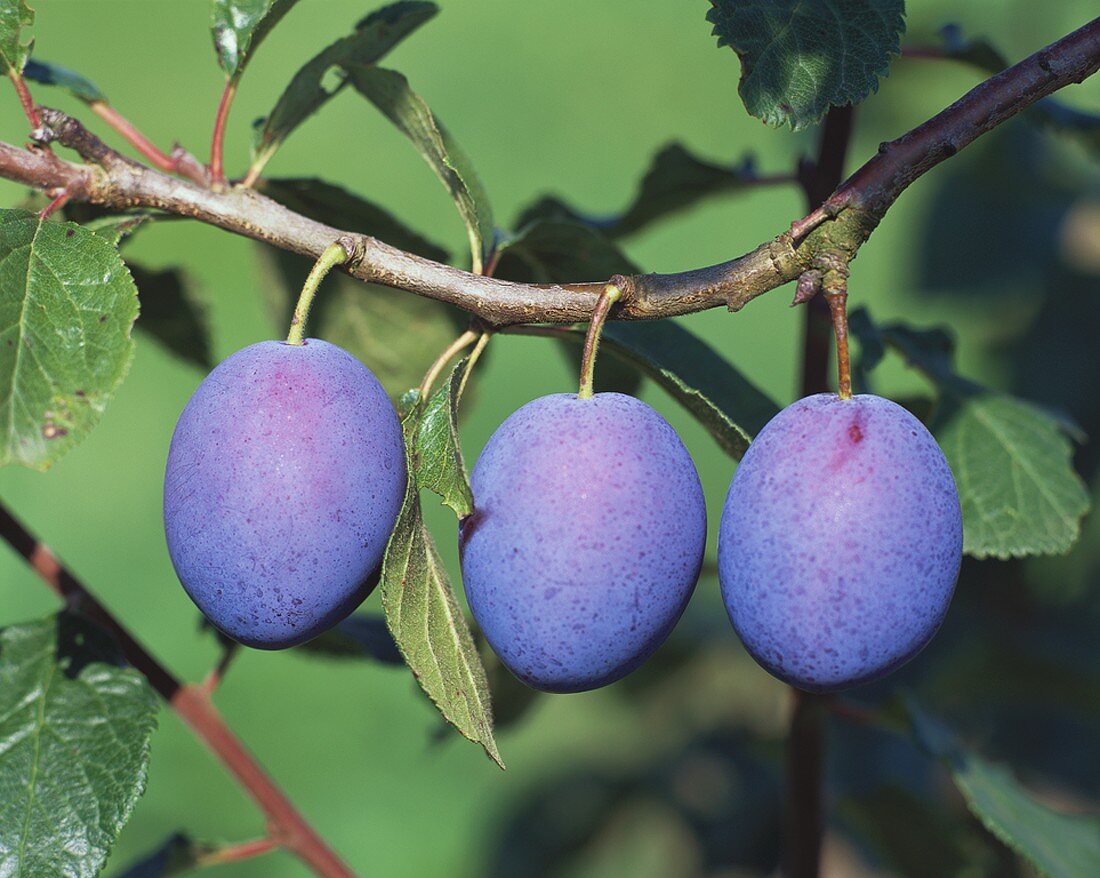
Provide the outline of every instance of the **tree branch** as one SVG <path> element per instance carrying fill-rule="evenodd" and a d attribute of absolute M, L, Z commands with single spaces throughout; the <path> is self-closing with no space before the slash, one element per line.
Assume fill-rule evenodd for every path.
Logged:
<path fill-rule="evenodd" d="M 831 195 L 821 207 L 787 231 L 736 260 L 677 274 L 644 274 L 627 278 L 616 314 L 617 319 L 652 319 L 689 313 L 724 305 L 735 311 L 763 293 L 794 280 L 811 267 L 816 254 L 831 249 L 852 258 L 902 191 L 921 175 L 1003 121 L 1064 86 L 1084 80 L 1100 67 L 1100 19 L 1095 20 L 983 83 L 928 122 L 886 145 Z M 54 159 L 37 152 L 0 143 L 0 176 L 43 189 L 66 189 L 75 198 L 118 209 L 153 208 L 194 219 L 316 259 L 335 239 L 349 235 L 362 245 L 344 269 L 352 276 L 454 304 L 493 325 L 534 322 L 569 323 L 588 319 L 607 280 L 557 285 L 527 285 L 476 275 L 407 253 L 375 239 L 312 221 L 249 189 L 238 187 L 226 192 L 214 192 L 129 161 L 98 142 L 75 121 L 44 108 L 44 143 L 52 139 L 76 149 L 95 169 Z"/>
<path fill-rule="evenodd" d="M 201 686 L 182 683 L 135 639 L 125 628 L 56 557 L 52 551 L 29 532 L 4 506 L 0 504 L 0 535 L 68 606 L 98 623 L 114 636 L 128 663 L 145 676 L 151 686 L 206 745 L 236 779 L 266 816 L 271 840 L 292 852 L 322 878 L 354 878 L 354 874 L 317 834 L 235 735 Z"/>

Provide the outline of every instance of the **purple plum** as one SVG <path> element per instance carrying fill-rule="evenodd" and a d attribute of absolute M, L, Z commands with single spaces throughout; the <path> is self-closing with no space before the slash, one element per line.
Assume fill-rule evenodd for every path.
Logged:
<path fill-rule="evenodd" d="M 349 614 L 368 595 L 406 491 L 407 468 L 400 424 L 390 400 L 373 374 L 347 351 L 323 341 L 310 339 L 300 346 L 269 340 L 242 349 L 217 366 L 200 385 L 181 414 L 172 439 L 165 476 L 164 517 L 169 554 L 184 588 L 209 620 L 226 635 L 246 645 L 268 649 L 291 647 L 321 634 Z"/>
<path fill-rule="evenodd" d="M 475 510 L 460 526 L 460 550 L 465 589 L 472 613 L 495 652 L 520 681 L 549 692 L 578 692 L 606 685 L 633 671 L 663 643 L 682 613 L 697 581 L 704 553 L 706 516 L 703 492 L 692 459 L 672 427 L 652 408 L 631 396 L 603 392 L 585 400 L 568 393 L 537 398 L 512 414 L 489 439 L 471 475 Z"/>
<path fill-rule="evenodd" d="M 832 692 L 880 678 L 911 659 L 932 639 L 946 613 L 959 571 L 962 548 L 961 510 L 955 483 L 942 451 L 922 423 L 900 405 L 870 394 L 844 400 L 833 394 L 819 394 L 797 401 L 776 415 L 756 437 L 737 469 L 724 506 L 718 545 L 719 576 L 724 600 L 734 626 L 750 654 L 771 673 L 795 687 L 813 692 Z"/>

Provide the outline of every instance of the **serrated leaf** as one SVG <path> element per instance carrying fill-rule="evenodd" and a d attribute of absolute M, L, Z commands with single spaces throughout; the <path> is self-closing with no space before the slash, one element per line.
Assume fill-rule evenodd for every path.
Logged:
<path fill-rule="evenodd" d="M 904 30 L 904 0 L 718 0 L 706 15 L 720 46 L 729 46 L 739 55 L 743 69 L 738 90 L 749 113 L 776 127 L 788 122 L 795 131 L 819 120 L 830 107 L 856 104 L 878 89 L 878 77 L 887 75 L 891 57 L 900 54 L 900 35 Z"/>
<path fill-rule="evenodd" d="M 173 354 L 205 371 L 209 371 L 214 365 L 210 342 L 210 332 L 205 305 L 195 294 L 193 282 L 180 267 L 153 271 L 130 262 L 129 267 L 138 290 L 141 307 L 141 317 L 137 324 L 138 329 L 154 338 Z"/>
<path fill-rule="evenodd" d="M 451 195 L 467 229 L 474 272 L 481 272 L 493 247 L 494 224 L 488 199 L 469 159 L 433 114 L 425 102 L 410 87 L 405 77 L 396 71 L 373 67 L 348 70 L 353 87 L 370 101 L 407 137 L 443 183 Z"/>
<path fill-rule="evenodd" d="M 150 737 L 155 726 L 158 703 L 140 673 L 122 666 L 119 652 L 108 635 L 73 614 L 63 613 L 37 622 L 12 626 L 0 632 L 0 874 L 33 878 L 94 878 L 100 871 L 117 836 L 145 787 Z"/>
<path fill-rule="evenodd" d="M 0 219 L 0 465 L 16 462 L 43 470 L 85 437 L 97 422 L 127 371 L 134 351 L 130 331 L 139 310 L 135 286 L 116 249 L 108 241 L 73 223 L 42 222 L 36 215 L 21 210 L 1 210 Z"/>
<path fill-rule="evenodd" d="M 213 0 L 211 28 L 219 63 L 229 78 L 234 80 L 239 78 L 252 54 L 270 31 L 299 0 Z"/>
<path fill-rule="evenodd" d="M 637 233 L 652 223 L 684 210 L 709 197 L 749 188 L 756 178 L 755 162 L 750 156 L 731 166 L 717 164 L 699 158 L 678 142 L 667 144 L 655 155 L 640 184 L 638 191 L 629 206 L 619 215 L 600 217 L 583 214 L 555 197 L 545 197 L 521 212 L 515 224 L 518 229 L 540 219 L 567 220 L 597 229 L 609 238 L 618 238 Z"/>
<path fill-rule="evenodd" d="M 439 554 L 423 520 L 417 484 L 412 479 L 383 560 L 381 578 L 382 601 L 388 626 L 409 668 L 442 715 L 469 740 L 479 743 L 496 763 L 504 768 L 494 739 L 491 702 L 485 670 Z M 407 442 L 417 434 L 420 411 L 418 406 L 403 421 Z"/>
<path fill-rule="evenodd" d="M 304 65 L 293 77 L 269 115 L 257 123 L 253 147 L 253 171 L 258 173 L 292 132 L 347 85 L 347 69 L 368 66 L 377 62 L 397 44 L 438 12 L 438 8 L 434 3 L 417 0 L 401 0 L 375 11 L 358 23 L 353 33 L 331 44 Z"/>
<path fill-rule="evenodd" d="M 22 0 L 0 0 L 0 58 L 8 75 L 22 73 L 33 44 L 33 38 L 22 39 L 22 29 L 33 27 L 35 12 Z"/>
<path fill-rule="evenodd" d="M 41 84 L 61 87 L 77 98 L 88 103 L 97 102 L 106 102 L 106 97 L 97 85 L 79 73 L 63 66 L 30 58 L 26 63 L 23 72 L 24 78 Z"/>
<path fill-rule="evenodd" d="M 415 479 L 418 487 L 429 490 L 441 497 L 444 505 L 452 509 L 460 520 L 473 512 L 473 499 L 458 433 L 458 403 L 470 368 L 470 358 L 466 357 L 453 368 L 447 379 L 424 404 L 420 411 L 413 453 Z"/>
<path fill-rule="evenodd" d="M 324 634 L 296 648 L 295 652 L 333 659 L 370 659 L 386 665 L 404 665 L 404 660 L 387 627 L 385 620 L 382 616 L 356 613 L 348 617 Z"/>
<path fill-rule="evenodd" d="M 1078 538 L 1081 518 L 1090 506 L 1088 492 L 1072 466 L 1072 445 L 1058 419 L 1029 403 L 998 393 L 978 393 L 946 399 L 932 428 L 954 473 L 959 492 L 964 522 L 964 551 L 972 556 L 1006 558 L 1037 554 L 1056 554 L 1066 552 Z"/>
<path fill-rule="evenodd" d="M 956 785 L 974 814 L 991 834 L 1030 863 L 1045 878 L 1083 878 L 1100 874 L 1100 814 L 1062 814 L 1036 800 L 1014 777 L 1006 767 L 989 762 L 961 745 L 947 727 L 927 714 L 910 699 L 907 708 L 916 739 L 925 750 L 946 764 Z"/>

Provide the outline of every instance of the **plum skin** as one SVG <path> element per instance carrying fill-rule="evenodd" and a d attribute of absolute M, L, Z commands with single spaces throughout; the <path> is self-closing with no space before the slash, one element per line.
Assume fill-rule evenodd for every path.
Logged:
<path fill-rule="evenodd" d="M 878 679 L 911 659 L 931 640 L 945 616 L 959 571 L 962 549 L 962 518 L 956 486 L 942 451 L 922 423 L 901 406 L 875 395 L 858 395 L 846 401 L 833 394 L 817 394 L 796 402 L 776 415 L 757 436 L 735 472 L 725 503 L 718 539 L 719 579 L 730 619 L 750 654 L 769 672 L 796 687 L 813 692 L 830 692 Z"/>
<path fill-rule="evenodd" d="M 692 459 L 672 427 L 652 408 L 631 396 L 601 392 L 586 400 L 569 393 L 544 396 L 524 405 L 503 422 L 484 447 L 471 476 L 475 510 L 460 526 L 460 553 L 466 595 L 473 614 L 490 645 L 513 674 L 532 687 L 551 692 L 579 692 L 609 684 L 634 670 L 665 640 L 682 613 L 697 581 L 705 548 L 706 514 L 703 492 Z"/>
<path fill-rule="evenodd" d="M 164 487 L 164 522 L 170 558 L 186 591 L 211 622 L 228 636 L 248 646 L 272 650 L 297 645 L 329 629 L 359 605 L 373 587 L 370 577 L 379 565 L 406 491 L 407 467 L 400 424 L 388 396 L 373 374 L 348 352 L 327 342 L 309 338 L 302 346 L 267 340 L 244 348 L 221 363 L 203 380 L 180 416 L 170 445 Z"/>

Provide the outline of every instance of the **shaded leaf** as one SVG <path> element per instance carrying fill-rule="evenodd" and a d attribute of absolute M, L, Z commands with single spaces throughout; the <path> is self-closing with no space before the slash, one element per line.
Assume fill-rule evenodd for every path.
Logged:
<path fill-rule="evenodd" d="M 18 209 L 0 211 L 0 437 L 0 465 L 15 462 L 43 470 L 85 437 L 98 420 L 128 370 L 133 353 L 131 329 L 138 312 L 136 289 L 116 249 L 106 240 L 73 223 L 42 222 L 36 215 Z"/>
<path fill-rule="evenodd" d="M 374 64 L 409 34 L 437 13 L 438 8 L 434 3 L 417 0 L 399 0 L 372 13 L 357 24 L 353 33 L 333 43 L 305 64 L 294 76 L 267 117 L 257 121 L 253 147 L 253 170 L 258 173 L 290 133 L 347 85 L 346 69 Z"/>
<path fill-rule="evenodd" d="M 213 11 L 211 28 L 219 63 L 230 79 L 238 79 L 251 55 L 270 31 L 299 0 L 213 0 Z"/>
<path fill-rule="evenodd" d="M 582 214 L 555 197 L 545 197 L 522 212 L 515 224 L 518 229 L 540 219 L 568 220 L 597 229 L 610 239 L 634 234 L 656 221 L 686 209 L 710 196 L 749 188 L 757 178 L 754 160 L 750 156 L 731 166 L 716 164 L 697 157 L 681 144 L 675 142 L 667 145 L 655 155 L 640 184 L 638 191 L 629 206 L 619 215 L 598 217 Z"/>
<path fill-rule="evenodd" d="M 93 878 L 99 873 L 118 834 L 145 787 L 150 737 L 155 726 L 158 702 L 139 672 L 122 666 L 120 653 L 108 635 L 76 616 L 64 613 L 35 622 L 8 627 L 0 632 L 0 796 L 5 814 L 0 821 L 0 873 L 28 878 Z"/>
<path fill-rule="evenodd" d="M 473 513 L 473 499 L 458 433 L 458 403 L 469 372 L 471 358 L 465 357 L 453 368 L 447 379 L 432 395 L 420 409 L 413 454 L 415 480 L 419 488 L 428 489 L 442 498 L 443 504 L 452 509 L 460 520 Z"/>
<path fill-rule="evenodd" d="M 17 74 L 23 71 L 33 45 L 33 38 L 23 39 L 22 30 L 33 26 L 35 13 L 24 0 L 0 0 L 0 58 L 4 65 L 6 74 L 13 71 Z"/>
<path fill-rule="evenodd" d="M 210 342 L 210 331 L 205 306 L 195 294 L 192 281 L 181 268 L 172 268 L 161 270 L 146 269 L 131 262 L 129 267 L 138 290 L 141 306 L 141 315 L 137 325 L 138 329 L 154 337 L 172 353 L 208 372 L 214 365 Z"/>
<path fill-rule="evenodd" d="M 97 102 L 106 102 L 106 97 L 97 85 L 79 73 L 63 66 L 34 59 L 28 59 L 22 73 L 26 79 L 42 84 L 61 87 L 77 98 L 88 103 Z"/>
<path fill-rule="evenodd" d="M 382 602 L 389 628 L 413 675 L 444 717 L 467 738 L 482 745 L 488 755 L 503 768 L 493 734 L 492 713 L 486 673 L 439 554 L 422 518 L 418 486 L 412 478 L 383 560 L 381 579 Z M 416 405 L 403 422 L 407 445 L 418 432 L 421 407 Z M 410 454 L 410 473 L 416 470 Z"/>
<path fill-rule="evenodd" d="M 103 215 L 82 223 L 83 227 L 110 242 L 113 246 L 117 247 L 144 225 L 154 219 L 153 215 L 146 213 L 136 214 L 113 214 Z"/>
<path fill-rule="evenodd" d="M 887 75 L 891 57 L 900 53 L 900 35 L 904 30 L 904 0 L 735 0 L 718 0 L 706 15 L 720 46 L 729 46 L 739 55 L 743 69 L 738 90 L 749 113 L 776 127 L 788 122 L 795 131 L 819 120 L 831 106 L 855 105 L 877 90 L 879 77 Z"/>
<path fill-rule="evenodd" d="M 295 651 L 320 657 L 338 659 L 371 659 L 387 665 L 403 665 L 404 661 L 383 617 L 378 615 L 357 613 L 348 617 L 320 636 L 297 647 Z"/>
<path fill-rule="evenodd" d="M 466 226 L 475 273 L 481 272 L 493 247 L 494 233 L 493 219 L 487 196 L 468 158 L 435 117 L 425 102 L 410 87 L 405 77 L 398 72 L 376 67 L 348 70 L 354 88 L 370 101 L 406 136 L 448 189 Z"/>
<path fill-rule="evenodd" d="M 1100 874 L 1100 814 L 1066 814 L 1053 810 L 1040 802 L 1016 780 L 1007 768 L 987 761 L 961 745 L 948 728 L 926 713 L 914 701 L 908 700 L 907 708 L 915 737 L 924 750 L 945 763 L 970 809 L 991 834 L 1026 860 L 1046 878 L 1080 878 Z"/>
<path fill-rule="evenodd" d="M 133 863 L 116 878 L 166 878 L 187 873 L 199 865 L 199 857 L 209 849 L 204 846 L 197 844 L 184 834 L 178 833 L 169 838 L 157 848 L 138 861 Z"/>

